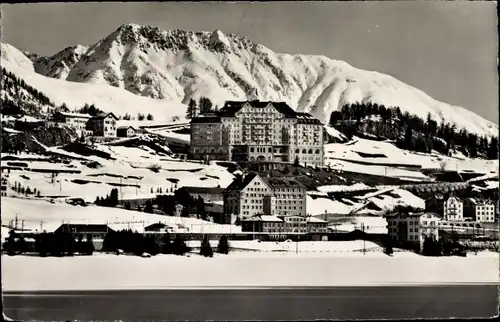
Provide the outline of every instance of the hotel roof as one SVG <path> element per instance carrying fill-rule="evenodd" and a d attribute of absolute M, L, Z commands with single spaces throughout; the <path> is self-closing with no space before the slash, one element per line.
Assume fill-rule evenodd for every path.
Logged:
<path fill-rule="evenodd" d="M 223 107 L 218 111 L 211 113 L 197 116 L 191 120 L 191 123 L 219 123 L 221 117 L 234 117 L 237 112 L 247 103 L 255 108 L 265 108 L 270 104 L 279 112 L 285 115 L 286 118 L 296 118 L 300 124 L 323 124 L 317 119 L 307 113 L 303 113 L 295 112 L 287 103 L 283 102 L 261 101 L 227 101 Z"/>

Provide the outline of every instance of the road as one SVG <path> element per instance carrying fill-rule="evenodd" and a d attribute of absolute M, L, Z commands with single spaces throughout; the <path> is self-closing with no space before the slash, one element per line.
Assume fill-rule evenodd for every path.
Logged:
<path fill-rule="evenodd" d="M 497 286 L 411 286 L 409 287 L 336 287 L 301 289 L 291 288 L 244 290 L 220 290 L 216 289 L 194 290 L 95 291 L 75 292 L 11 293 L 4 293 L 4 312 L 10 318 L 19 320 L 258 320 L 364 319 L 439 318 L 457 317 L 461 318 L 476 317 L 490 317 L 496 315 L 497 301 Z"/>

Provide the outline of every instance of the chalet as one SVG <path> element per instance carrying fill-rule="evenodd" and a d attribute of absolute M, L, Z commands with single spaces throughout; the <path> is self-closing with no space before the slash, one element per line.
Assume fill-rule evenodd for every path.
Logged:
<path fill-rule="evenodd" d="M 117 133 L 116 123 L 119 119 L 112 113 L 106 113 L 108 114 L 103 114 L 96 116 L 90 118 L 87 123 L 87 129 L 92 130 L 95 136 L 105 137 L 110 138 L 116 137 Z"/>
<path fill-rule="evenodd" d="M 130 126 L 121 126 L 117 128 L 117 136 L 120 137 L 131 137 L 136 135 L 137 133 L 137 132 L 134 127 Z"/>
<path fill-rule="evenodd" d="M 432 237 L 438 240 L 439 238 L 439 226 L 442 219 L 440 216 L 434 213 L 426 212 L 420 212 L 416 213 L 408 212 L 402 212 L 398 213 L 394 213 L 385 215 L 387 222 L 388 234 L 392 240 L 401 243 L 417 245 L 421 250 L 425 238 Z"/>
<path fill-rule="evenodd" d="M 493 223 L 495 220 L 495 205 L 493 202 L 486 200 L 482 200 L 471 198 L 466 198 L 464 201 L 463 211 L 463 215 L 465 219 L 467 219 L 478 222 L 488 222 Z"/>
<path fill-rule="evenodd" d="M 168 225 L 160 222 L 146 226 L 144 229 L 145 232 L 172 232 L 174 229 L 174 227 Z"/>
<path fill-rule="evenodd" d="M 61 232 L 68 233 L 72 233 L 75 237 L 80 235 L 85 238 L 90 235 L 94 239 L 103 239 L 108 232 L 114 231 L 105 224 L 63 224 L 55 230 L 55 233 L 59 233 Z"/>
<path fill-rule="evenodd" d="M 63 123 L 68 126 L 76 130 L 78 134 L 84 133 L 88 133 L 87 130 L 87 122 L 92 116 L 88 114 L 75 113 L 65 112 L 58 112 L 60 111 L 54 113 L 52 117 L 52 121 L 56 123 Z"/>
<path fill-rule="evenodd" d="M 200 187 L 188 186 L 184 186 L 179 189 L 177 189 L 175 193 L 176 197 L 181 198 L 189 196 L 194 199 L 196 199 L 199 197 L 203 198 L 205 203 L 223 202 L 223 193 L 224 189 L 219 187 Z"/>
<path fill-rule="evenodd" d="M 439 215 L 444 217 L 444 220 L 449 221 L 463 221 L 463 202 L 455 196 L 451 195 L 446 199 L 443 195 L 437 194 L 426 200 L 425 205 L 425 211 L 433 212 Z"/>

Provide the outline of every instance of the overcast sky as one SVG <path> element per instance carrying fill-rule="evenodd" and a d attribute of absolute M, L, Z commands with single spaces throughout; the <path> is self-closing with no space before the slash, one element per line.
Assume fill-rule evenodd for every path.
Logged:
<path fill-rule="evenodd" d="M 498 124 L 497 29 L 496 3 L 488 2 L 299 2 L 267 3 L 134 3 L 12 4 L 2 5 L 2 41 L 21 49 L 45 55 L 53 54 L 65 47 L 77 44 L 90 45 L 105 37 L 124 23 L 131 22 L 139 24 L 156 26 L 166 29 L 181 29 L 197 31 L 212 31 L 216 29 L 245 36 L 277 52 L 325 55 L 333 59 L 344 60 L 355 67 L 389 74 L 424 91 L 438 100 L 467 108 Z"/>

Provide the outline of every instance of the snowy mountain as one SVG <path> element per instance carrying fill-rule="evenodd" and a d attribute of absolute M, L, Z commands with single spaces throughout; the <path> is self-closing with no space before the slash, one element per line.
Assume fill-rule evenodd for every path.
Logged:
<path fill-rule="evenodd" d="M 81 45 L 75 45 L 77 46 L 68 47 L 64 49 L 58 53 L 50 57 L 36 56 L 31 55 L 27 56 L 34 62 L 34 68 L 36 72 L 45 76 L 60 79 L 66 79 L 70 71 L 73 67 L 81 58 L 89 48 Z"/>
<path fill-rule="evenodd" d="M 463 108 L 436 101 L 425 93 L 390 76 L 375 72 L 360 70 L 346 63 L 321 56 L 280 54 L 273 51 L 244 37 L 224 33 L 219 30 L 212 32 L 198 32 L 175 30 L 168 31 L 153 27 L 125 24 L 106 37 L 90 47 L 76 46 L 65 50 L 49 58 L 35 58 L 34 72 L 47 76 L 69 81 L 76 90 L 76 82 L 87 85 L 89 90 L 109 85 L 138 97 L 147 97 L 151 102 L 159 100 L 186 104 L 191 98 L 208 97 L 219 106 L 229 99 L 247 100 L 255 95 L 262 100 L 285 101 L 298 111 L 309 112 L 327 123 L 332 111 L 339 110 L 343 104 L 357 102 L 377 102 L 389 106 L 399 106 L 401 110 L 425 118 L 429 112 L 438 123 L 442 119 L 479 134 L 498 135 L 498 126 Z M 7 59 L 10 65 L 25 66 L 28 58 L 20 52 L 21 57 L 13 57 L 11 52 L 5 56 L 2 49 L 2 63 Z M 152 107 L 141 105 L 142 112 L 149 112 Z"/>
<path fill-rule="evenodd" d="M 103 111 L 110 112 L 115 112 L 117 116 L 126 114 L 135 115 L 139 113 L 150 113 L 154 116 L 156 120 L 166 120 L 171 121 L 172 117 L 177 116 L 184 117 L 186 106 L 180 103 L 167 100 L 154 99 L 133 94 L 123 89 L 118 88 L 105 84 L 92 84 L 71 82 L 64 80 L 50 78 L 39 74 L 35 72 L 34 63 L 21 52 L 11 45 L 1 43 L 1 66 L 9 72 L 24 81 L 24 83 L 36 89 L 42 94 L 50 99 L 52 103 L 45 106 L 59 106 L 65 103 L 68 108 L 73 110 L 81 108 L 86 104 L 93 104 Z M 2 88 L 1 94 L 2 100 L 18 102 L 20 94 L 16 91 L 12 91 Z M 3 81 L 6 75 L 2 75 Z"/>

